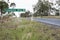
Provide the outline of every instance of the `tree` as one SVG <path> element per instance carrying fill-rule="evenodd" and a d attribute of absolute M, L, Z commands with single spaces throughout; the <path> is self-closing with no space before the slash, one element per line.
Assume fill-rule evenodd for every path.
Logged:
<path fill-rule="evenodd" d="M 45 2 L 46 3 L 42 2 L 41 3 L 39 11 L 40 14 L 41 12 L 41 16 L 42 15 L 45 16 L 43 15 L 47 16 L 50 8 L 52 7 L 50 6 L 49 2 L 45 1 Z"/>
<path fill-rule="evenodd" d="M 28 11 L 24 13 L 21 13 L 21 17 L 30 17 L 31 16 L 30 11 Z"/>
<path fill-rule="evenodd" d="M 13 8 L 17 5 L 15 3 L 11 3 L 10 6 L 10 7 L 14 7 Z"/>
<path fill-rule="evenodd" d="M 30 11 L 26 11 L 28 12 L 25 12 L 25 17 L 29 17 L 30 15 Z"/>
<path fill-rule="evenodd" d="M 57 0 L 56 3 L 57 4 L 59 5 L 57 6 L 59 11 L 59 16 L 60 14 L 60 0 Z"/>
<path fill-rule="evenodd" d="M 13 10 L 14 9 L 15 6 L 16 8 L 16 4 L 15 3 L 11 3 L 10 6 L 10 8 L 11 6 Z M 11 13 L 13 14 L 14 12 L 14 11 Z"/>
<path fill-rule="evenodd" d="M 21 13 L 21 17 L 25 17 L 25 13 Z"/>
<path fill-rule="evenodd" d="M 7 4 L 5 1 L 0 1 L 0 9 L 1 15 L 0 13 L 1 17 L 0 15 L 0 20 L 2 20 L 1 23 L 3 23 L 3 14 L 7 13 L 6 12 L 5 10 L 9 8 L 8 2 Z"/>
<path fill-rule="evenodd" d="M 7 11 L 4 11 L 4 10 L 9 8 L 7 3 L 6 2 L 0 1 L 0 7 L 1 15 L 5 13 Z"/>
<path fill-rule="evenodd" d="M 38 16 L 48 16 L 49 12 L 51 9 L 51 3 L 48 1 L 42 0 L 44 1 L 40 0 L 39 0 L 36 6 L 34 7 L 36 8 L 33 8 L 35 12 L 36 13 L 33 15 Z M 35 10 L 36 10 L 37 11 L 35 11 Z"/>

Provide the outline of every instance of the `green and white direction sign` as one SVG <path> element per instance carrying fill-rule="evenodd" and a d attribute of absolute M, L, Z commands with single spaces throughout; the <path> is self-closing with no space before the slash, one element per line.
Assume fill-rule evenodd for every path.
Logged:
<path fill-rule="evenodd" d="M 6 9 L 3 11 L 10 12 L 25 12 L 27 10 L 25 9 Z"/>

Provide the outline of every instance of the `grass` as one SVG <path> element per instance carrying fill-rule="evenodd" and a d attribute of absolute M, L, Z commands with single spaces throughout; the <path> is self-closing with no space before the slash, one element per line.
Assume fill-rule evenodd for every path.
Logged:
<path fill-rule="evenodd" d="M 53 18 L 60 19 L 60 16 L 45 16 L 43 17 L 49 18 Z"/>
<path fill-rule="evenodd" d="M 60 19 L 60 16 L 42 16 L 42 18 L 51 18 Z"/>
<path fill-rule="evenodd" d="M 13 20 L 0 24 L 0 40 L 60 40 L 60 28 L 57 29 L 57 28 L 55 29 L 55 28 L 50 27 L 41 23 L 35 22 L 34 21 L 29 21 L 30 20 L 20 19 L 20 20 L 15 18 Z M 22 21 L 21 21 L 22 20 Z"/>

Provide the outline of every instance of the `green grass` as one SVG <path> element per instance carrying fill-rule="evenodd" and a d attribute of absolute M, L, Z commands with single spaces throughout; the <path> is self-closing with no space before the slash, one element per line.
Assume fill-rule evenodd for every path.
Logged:
<path fill-rule="evenodd" d="M 50 18 L 60 19 L 60 16 L 42 16 L 42 18 Z M 37 17 L 41 18 L 40 16 Z"/>
<path fill-rule="evenodd" d="M 4 23 L 0 24 L 0 40 L 60 40 L 60 28 L 56 29 L 48 26 L 41 23 L 36 22 L 23 19 L 20 19 L 23 21 L 19 21 L 19 19 L 14 19 L 9 22 Z"/>

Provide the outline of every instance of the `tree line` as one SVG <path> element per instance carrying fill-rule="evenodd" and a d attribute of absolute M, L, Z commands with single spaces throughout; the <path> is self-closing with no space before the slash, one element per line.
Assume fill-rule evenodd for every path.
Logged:
<path fill-rule="evenodd" d="M 35 9 L 35 7 L 33 8 L 34 12 L 36 10 L 38 11 L 34 13 L 34 16 L 49 16 L 51 11 L 53 10 L 54 11 L 56 16 L 59 16 L 59 9 L 57 9 L 54 7 L 51 6 L 58 4 L 59 7 L 60 5 L 59 6 L 60 3 L 57 3 L 57 1 L 56 2 L 56 4 L 52 3 L 53 2 L 45 1 L 46 0 L 38 2 L 40 3 L 38 6 L 39 10 Z M 35 6 L 37 6 L 36 4 Z M 58 1 L 59 2 L 59 0 Z"/>

